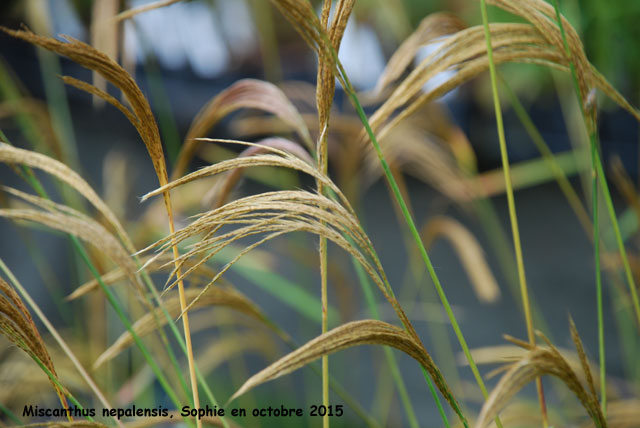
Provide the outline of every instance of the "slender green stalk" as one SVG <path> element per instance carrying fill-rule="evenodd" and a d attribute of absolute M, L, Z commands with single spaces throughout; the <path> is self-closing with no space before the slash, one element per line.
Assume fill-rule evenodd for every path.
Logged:
<path fill-rule="evenodd" d="M 398 392 L 410 425 L 412 428 L 416 428 L 419 426 L 411 400 L 402 377 L 395 357 L 391 349 L 384 347 L 385 356 L 394 381 L 398 390 Z M 351 257 L 351 260 L 357 275 L 358 280 L 363 291 L 368 308 L 372 316 L 376 319 L 380 319 L 378 308 L 371 283 L 363 267 L 358 261 Z M 423 371 L 424 376 L 431 391 L 435 391 L 431 378 Z M 434 399 L 439 409 L 442 408 L 438 394 L 433 394 Z M 448 428 L 449 425 L 446 414 L 442 413 L 443 420 Z M 354 244 L 352 239 L 349 236 L 343 235 L 348 242 Z M 332 197 L 337 196 L 329 189 Z"/>
<path fill-rule="evenodd" d="M 486 4 L 485 0 L 481 0 L 480 5 L 486 43 L 490 74 L 493 99 L 503 168 L 513 240 L 521 294 L 525 314 L 525 318 L 529 342 L 535 346 L 535 337 L 532 320 L 524 264 L 513 190 L 511 180 L 510 169 L 503 122 L 497 85 L 497 80 L 490 34 Z M 548 419 L 541 377 L 535 379 L 542 415 L 543 427 L 548 427 Z"/>
<path fill-rule="evenodd" d="M 71 393 L 68 389 L 64 387 L 48 368 L 44 364 L 36 355 L 30 355 L 32 358 L 47 375 L 50 379 L 78 409 L 83 410 L 85 409 L 79 402 Z M 96 422 L 90 415 L 86 415 L 86 419 L 92 422 Z M 72 420 L 72 418 L 69 419 Z"/>
<path fill-rule="evenodd" d="M 169 384 L 166 378 L 140 338 L 133 328 L 133 327 L 110 288 L 105 285 L 100 275 L 90 259 L 85 249 L 81 245 L 76 236 L 70 235 L 71 239 L 79 254 L 99 284 L 116 313 L 131 335 L 134 341 L 140 350 L 143 356 L 156 376 L 159 382 L 171 400 L 177 408 L 182 408 L 181 404 L 176 394 Z"/>
<path fill-rule="evenodd" d="M 2 403 L 0 401 L 0 412 L 6 414 L 8 418 L 12 420 L 15 424 L 19 425 L 23 425 L 23 422 L 8 408 Z"/>
<path fill-rule="evenodd" d="M 388 347 L 384 347 L 385 356 L 402 402 L 408 419 L 409 425 L 413 428 L 419 427 L 419 425 L 407 390 L 403 380 L 394 354 Z M 352 262 L 364 294 L 367 305 L 373 318 L 380 319 L 378 308 L 372 288 L 372 286 L 362 266 L 353 258 Z M 424 375 L 430 390 L 439 409 L 443 409 L 439 397 L 434 388 L 431 378 L 427 375 Z M 446 426 L 450 427 L 446 414 L 442 410 L 441 415 Z"/>
<path fill-rule="evenodd" d="M 588 234 L 592 232 L 592 225 L 588 214 L 577 193 L 569 181 L 564 169 L 561 165 L 559 157 L 553 154 L 522 104 L 517 97 L 510 86 L 504 79 L 500 78 L 513 109 L 528 134 L 545 161 L 549 165 L 557 183 L 582 226 Z M 582 165 L 581 163 L 577 170 L 581 169 Z"/>
<path fill-rule="evenodd" d="M 425 265 L 430 275 L 446 313 L 451 323 L 462 349 L 474 375 L 477 383 L 485 397 L 488 396 L 488 392 L 457 321 L 449 303 L 445 293 L 422 241 L 413 219 L 409 212 L 405 201 L 394 178 L 376 137 L 372 130 L 365 113 L 343 67 L 334 52 L 334 60 L 338 68 L 338 72 L 344 83 L 344 88 L 360 119 L 374 148 L 382 167 L 383 171 L 392 190 L 394 197 L 400 208 Z M 464 425 L 467 426 L 466 420 L 459 409 L 457 409 L 458 413 Z M 386 283 L 390 292 L 394 293 L 387 281 Z"/>
<path fill-rule="evenodd" d="M 624 268 L 638 322 L 640 327 L 640 303 L 637 295 L 635 281 L 632 274 L 613 205 L 598 149 L 599 141 L 595 121 L 592 117 L 593 126 L 589 126 L 589 121 L 585 110 L 586 106 L 580 91 L 576 70 L 566 36 L 557 0 L 553 0 L 556 17 L 561 34 L 565 51 L 569 62 L 574 88 L 589 137 L 591 148 L 593 168 L 594 170 L 592 175 L 593 187 L 594 233 L 598 232 L 597 217 L 597 182 L 599 178 L 605 198 L 605 202 L 610 215 L 618 247 Z M 602 289 L 600 277 L 600 267 L 598 238 L 594 237 L 596 264 L 597 306 L 601 390 L 601 405 L 603 414 L 606 419 L 606 376 L 602 297 Z"/>

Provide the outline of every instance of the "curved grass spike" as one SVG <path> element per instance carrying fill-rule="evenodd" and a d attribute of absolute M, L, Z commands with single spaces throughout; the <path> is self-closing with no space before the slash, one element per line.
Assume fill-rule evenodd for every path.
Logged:
<path fill-rule="evenodd" d="M 202 258 L 183 274 L 188 275 L 192 270 L 238 239 L 261 234 L 266 236 L 247 246 L 212 279 L 210 286 L 247 252 L 267 241 L 283 234 L 299 230 L 327 237 L 348 252 L 360 263 L 393 307 L 410 335 L 417 343 L 421 343 L 411 323 L 395 298 L 373 247 L 359 224 L 355 214 L 344 196 L 331 180 L 300 159 L 274 147 L 264 147 L 278 156 L 270 155 L 255 155 L 251 157 L 230 159 L 199 170 L 153 191 L 143 197 L 145 199 L 195 179 L 241 167 L 260 165 L 271 165 L 291 168 L 306 172 L 325 184 L 346 207 L 321 195 L 300 191 L 288 191 L 268 192 L 235 200 L 217 209 L 203 214 L 189 225 L 172 236 L 165 237 L 145 250 L 159 246 L 159 251 L 155 257 L 161 257 L 170 247 L 171 243 L 179 243 L 196 234 L 206 233 L 205 238 L 200 240 L 191 250 L 181 256 L 178 262 L 182 263 L 189 258 L 203 254 Z M 456 402 L 441 376 L 432 378 L 445 397 L 462 420 L 467 423 Z M 235 224 L 239 228 L 218 236 L 213 235 L 225 224 Z M 233 141 L 251 146 L 256 144 Z M 153 263 L 153 257 L 146 262 Z"/>
<path fill-rule="evenodd" d="M 126 248 L 134 248 L 128 237 L 111 211 L 80 176 L 63 164 L 46 156 L 33 152 L 14 148 L 7 144 L 0 144 L 0 161 L 11 164 L 16 163 L 20 164 L 26 173 L 25 178 L 41 197 L 27 195 L 27 200 L 36 205 L 55 209 L 52 214 L 64 213 L 71 214 L 73 220 L 74 210 L 50 201 L 46 192 L 30 168 L 41 169 L 65 182 L 90 201 L 107 219 L 111 218 L 115 219 L 114 227 Z M 79 239 L 74 234 L 69 236 L 75 250 L 87 266 L 125 326 L 131 326 L 114 295 L 106 286 Z M 142 343 L 136 340 L 138 347 L 170 397 L 176 398 L 161 372 Z M 166 349 L 180 380 L 188 394 L 188 389 L 178 368 L 177 360 L 162 330 L 160 335 L 164 342 Z M 142 270 L 142 277 L 161 308 L 164 307 L 147 273 Z M 78 369 L 99 398 L 103 399 L 99 390 L 95 389 L 91 379 L 87 378 L 83 368 L 78 365 Z M 169 325 L 186 355 L 186 349 L 179 333 L 172 321 Z M 199 380 L 212 403 L 215 404 L 212 394 L 201 376 L 197 373 Z M 51 225 L 59 228 L 67 220 L 55 222 Z M 84 232 L 85 238 L 95 235 L 95 231 L 88 234 Z M 85 215 L 78 213 L 74 216 L 81 220 Z M 98 239 L 109 232 L 98 233 Z M 17 196 L 24 197 L 23 192 L 18 192 Z M 171 321 L 169 315 L 164 311 L 167 318 Z M 71 361 L 76 357 L 70 356 Z M 38 213 L 38 218 L 43 216 Z"/>
<path fill-rule="evenodd" d="M 501 156 L 507 195 L 509 213 L 512 231 L 513 243 L 515 252 L 521 296 L 525 315 L 525 319 L 529 342 L 535 347 L 535 338 L 524 265 L 517 217 L 514 197 L 511 179 L 509 162 L 499 97 L 498 93 L 496 72 L 495 65 L 493 61 L 493 52 L 489 27 L 487 10 L 485 0 L 480 0 L 480 6 L 485 35 L 486 47 L 491 81 L 492 93 L 494 104 Z M 543 386 L 541 378 L 536 378 L 536 386 L 541 409 L 543 427 L 546 428 L 549 426 Z"/>
<path fill-rule="evenodd" d="M 250 378 L 230 397 L 229 402 L 257 386 L 268 381 L 278 378 L 306 365 L 322 356 L 355 346 L 370 344 L 390 346 L 404 352 L 419 362 L 422 368 L 427 370 L 447 399 L 452 398 L 442 376 L 423 346 L 410 332 L 382 321 L 372 320 L 361 320 L 344 324 L 329 331 L 308 342 L 303 346 L 288 354 Z"/>
<path fill-rule="evenodd" d="M 47 195 L 39 181 L 31 171 L 30 167 L 41 169 L 63 181 L 75 189 L 92 203 L 113 225 L 125 246 L 132 249 L 133 245 L 115 216 L 87 183 L 80 176 L 63 164 L 46 156 L 33 152 L 14 148 L 6 144 L 0 144 L 0 160 L 6 163 L 21 163 L 26 173 L 26 178 L 41 197 L 27 196 L 32 203 L 39 199 L 35 205 L 47 205 L 60 207 L 62 212 L 69 213 L 73 211 L 67 207 L 50 202 Z M 81 243 L 75 236 L 71 235 L 71 240 L 76 250 L 87 264 L 95 279 L 95 287 L 101 287 L 126 326 L 130 324 L 120 309 L 114 296 L 106 287 L 105 282 L 90 261 Z M 183 352 L 187 355 L 186 345 L 165 307 L 146 270 L 142 270 L 141 275 L 144 281 L 157 303 Z M 178 368 L 178 364 L 172 349 L 169 345 L 164 332 L 160 329 L 160 334 L 172 363 L 177 372 L 180 381 L 188 395 L 188 389 Z M 196 366 L 195 369 L 198 380 L 212 405 L 218 404 L 204 378 Z M 140 341 L 135 340 L 144 356 L 149 357 L 148 353 Z M 158 377 L 165 388 L 169 386 L 163 382 L 163 373 L 157 372 Z M 156 368 L 153 359 L 147 358 L 151 367 Z M 223 426 L 227 426 L 227 419 L 221 418 Z M 140 262 L 134 254 L 135 263 L 139 266 Z M 94 88 L 89 85 L 90 93 Z M 24 193 L 20 192 L 20 196 L 24 197 Z M 101 393 L 95 392 L 99 397 Z"/>
<path fill-rule="evenodd" d="M 496 280 L 485 258 L 482 248 L 472 233 L 456 220 L 445 216 L 435 216 L 427 221 L 422 229 L 422 234 L 425 245 L 428 249 L 434 241 L 441 237 L 448 240 L 459 258 L 472 286 L 473 291 L 480 301 L 487 303 L 495 302 L 500 297 L 500 290 Z"/>
<path fill-rule="evenodd" d="M 489 422 L 506 404 L 515 394 L 527 384 L 542 375 L 551 375 L 561 380 L 563 384 L 573 392 L 597 427 L 606 428 L 607 424 L 600 407 L 588 372 L 584 373 L 588 386 L 585 387 L 576 373 L 567 360 L 558 350 L 539 330 L 537 334 L 546 343 L 547 347 L 533 346 L 526 342 L 508 336 L 504 338 L 529 351 L 515 362 L 506 367 L 507 371 L 502 377 L 483 406 L 474 428 L 484 428 Z M 574 326 L 571 326 L 571 332 L 578 354 L 583 354 L 582 346 Z M 584 358 L 580 356 L 582 370 L 588 370 Z"/>
<path fill-rule="evenodd" d="M 64 388 L 59 387 L 59 383 L 54 382 L 54 377 L 57 381 L 57 375 L 51 358 L 30 314 L 19 295 L 0 276 L 0 291 L 4 294 L 0 294 L 0 332 L 8 337 L 8 339 L 30 356 L 34 361 L 38 362 L 40 366 L 46 368 L 61 403 L 65 409 L 68 409 L 68 404 L 64 395 Z M 74 420 L 70 416 L 69 421 Z"/>
<path fill-rule="evenodd" d="M 332 70 L 356 108 L 360 119 L 363 123 L 376 147 L 378 156 L 382 156 L 379 146 L 368 123 L 366 116 L 350 83 L 324 30 L 308 1 L 300 0 L 272 0 L 272 2 L 291 23 L 301 36 L 319 55 L 333 60 Z M 412 234 L 424 254 L 428 258 L 420 240 L 417 230 L 414 224 Z M 401 316 L 403 323 L 410 333 L 416 334 L 411 324 L 406 317 Z M 467 422 L 456 403 L 454 409 L 466 427 Z M 385 171 L 387 178 L 391 180 L 393 189 L 395 183 L 387 165 Z M 475 365 L 471 360 L 471 365 L 475 369 L 476 379 L 484 386 Z M 386 296 L 389 291 L 393 293 L 387 281 L 383 292 Z M 402 199 L 396 184 L 394 192 L 396 199 Z M 413 224 L 405 205 L 403 215 Z M 471 357 L 465 342 L 464 342 L 465 354 Z M 446 397 L 450 403 L 455 401 L 451 397 Z M 448 313 L 453 316 L 450 306 Z M 383 158 L 383 168 L 386 163 Z M 458 322 L 454 322 L 455 329 Z M 435 272 L 431 265 L 431 271 Z M 428 377 L 426 383 L 430 383 Z M 338 65 L 338 70 L 334 69 Z M 401 207 L 404 201 L 400 203 Z"/>
<path fill-rule="evenodd" d="M 384 156 L 353 87 L 350 82 L 346 73 L 319 22 L 308 2 L 297 0 L 272 0 L 272 1 L 311 47 L 319 52 L 328 53 L 333 60 L 334 67 L 333 71 L 345 90 L 354 106 L 380 161 L 387 180 L 406 220 L 413 238 L 430 275 L 460 343 L 469 362 L 477 382 L 483 392 L 487 394 L 486 388 L 469 350 L 438 277 L 423 244 L 418 231 Z M 468 426 L 466 420 L 457 406 L 454 409 L 465 426 Z M 412 327 L 410 323 L 404 325 L 412 333 Z"/>
<path fill-rule="evenodd" d="M 158 128 L 149 104 L 132 77 L 114 61 L 104 54 L 88 45 L 67 36 L 67 43 L 50 38 L 39 36 L 28 30 L 17 31 L 1 28 L 7 34 L 68 57 L 80 65 L 91 70 L 98 72 L 101 76 L 121 90 L 126 97 L 131 107 L 132 115 L 126 115 L 130 120 L 135 119 L 132 123 L 140 135 L 149 153 L 160 184 L 164 186 L 168 181 L 168 175 Z M 183 323 L 192 393 L 195 408 L 199 408 L 199 398 L 190 333 L 188 313 L 183 318 Z M 171 234 L 175 231 L 171 201 L 169 192 L 164 192 L 163 197 L 169 221 L 169 227 Z M 184 286 L 181 280 L 178 285 L 180 294 L 181 305 L 185 308 Z M 174 259 L 179 257 L 177 246 L 173 246 Z M 201 428 L 201 420 L 196 420 L 197 427 Z"/>

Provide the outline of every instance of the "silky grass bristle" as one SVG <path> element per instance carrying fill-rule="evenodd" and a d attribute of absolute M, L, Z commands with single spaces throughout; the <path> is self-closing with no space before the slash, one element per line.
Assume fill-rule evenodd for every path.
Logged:
<path fill-rule="evenodd" d="M 548 347 L 541 347 L 506 336 L 508 340 L 529 351 L 515 362 L 505 367 L 506 371 L 484 404 L 481 412 L 474 426 L 478 428 L 484 428 L 516 393 L 526 385 L 540 376 L 545 374 L 553 376 L 561 380 L 567 388 L 571 390 L 581 403 L 597 427 L 605 428 L 607 423 L 602 414 L 600 406 L 591 386 L 587 390 L 567 361 L 545 336 L 538 332 L 539 336 L 546 342 Z"/>
<path fill-rule="evenodd" d="M 44 343 L 28 310 L 20 297 L 6 281 L 0 277 L 0 291 L 4 294 L 0 294 L 0 333 L 4 334 L 8 339 L 35 360 L 47 368 L 49 372 L 55 379 L 50 379 L 62 405 L 67 409 L 67 402 L 64 391 L 59 386 L 59 380 L 56 384 L 57 376 L 55 368 Z"/>
<path fill-rule="evenodd" d="M 454 409 L 459 408 L 437 367 L 429 355 L 420 344 L 415 341 L 406 331 L 385 322 L 374 320 L 362 320 L 346 323 L 319 336 L 272 364 L 247 380 L 231 397 L 230 402 L 259 385 L 285 375 L 302 367 L 323 356 L 351 347 L 370 344 L 389 346 L 400 350 L 415 359 L 423 368 L 429 372 L 440 391 Z"/>

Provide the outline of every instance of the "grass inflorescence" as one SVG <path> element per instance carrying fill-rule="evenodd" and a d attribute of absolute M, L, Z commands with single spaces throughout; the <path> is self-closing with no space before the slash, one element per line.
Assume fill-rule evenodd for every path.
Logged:
<path fill-rule="evenodd" d="M 68 243 L 78 276 L 71 290 L 55 290 L 56 305 L 69 323 L 65 307 L 82 308 L 77 317 L 99 314 L 99 334 L 80 324 L 56 327 L 0 256 L 0 332 L 43 371 L 45 377 L 7 383 L 14 396 L 0 395 L 0 416 L 18 424 L 33 422 L 20 417 L 21 401 L 40 388 L 37 399 L 48 403 L 43 379 L 63 407 L 78 407 L 169 403 L 170 416 L 152 421 L 99 417 L 66 421 L 66 426 L 132 426 L 181 420 L 188 426 L 252 426 L 272 423 L 228 414 L 202 419 L 182 415 L 181 408 L 259 406 L 274 399 L 318 405 L 323 427 L 336 426 L 508 426 L 515 422 L 545 427 L 579 423 L 623 427 L 639 398 L 613 389 L 623 381 L 628 392 L 638 388 L 636 377 L 611 383 L 607 374 L 605 317 L 617 317 L 619 340 L 637 342 L 640 318 L 632 245 L 625 245 L 605 172 L 598 134 L 596 90 L 638 121 L 640 112 L 590 63 L 578 31 L 561 13 L 557 0 L 480 0 L 481 25 L 469 26 L 456 14 L 437 12 L 424 17 L 399 43 L 371 91 L 356 90 L 339 56 L 349 21 L 360 12 L 355 0 L 321 1 L 317 6 L 306 0 L 274 0 L 270 2 L 316 59 L 315 84 L 238 79 L 206 102 L 193 118 L 180 147 L 171 107 L 157 67 L 148 67 L 150 99 L 159 101 L 155 111 L 134 75 L 119 59 L 121 25 L 181 1 L 167 0 L 128 10 L 119 2 L 94 3 L 90 42 L 46 36 L 42 18 L 30 8 L 34 30 L 1 28 L 6 35 L 41 48 L 42 72 L 50 95 L 48 107 L 27 96 L 7 64 L 0 63 L 0 118 L 11 117 L 30 148 L 17 147 L 0 131 L 0 162 L 13 170 L 25 186 L 1 186 L 0 220 L 61 234 Z M 527 241 L 522 238 L 515 193 L 519 188 L 553 180 L 557 183 L 593 247 L 596 294 L 598 377 L 572 317 L 568 319 L 573 352 L 555 342 L 557 326 L 548 323 L 525 273 Z M 60 97 L 60 83 L 92 95 L 96 107 L 117 109 L 135 130 L 150 159 L 158 186 L 140 198 L 144 212 L 134 217 L 122 205 L 127 196 L 126 179 L 112 180 L 124 188 L 99 195 L 79 159 L 67 102 Z M 499 67 L 507 63 L 533 64 L 570 77 L 589 143 L 561 154 L 554 153 Z M 483 306 L 500 300 L 506 285 L 520 301 L 527 341 L 506 336 L 511 345 L 475 348 L 476 339 L 450 296 L 459 294 L 432 256 L 440 237 L 449 241 L 457 257 L 449 262 L 466 273 L 471 292 Z M 488 74 L 502 167 L 489 173 L 480 170 L 473 136 L 465 133 L 434 100 Z M 371 221 L 377 213 L 367 211 L 366 188 L 379 178 L 386 184 L 401 229 L 393 245 L 405 247 L 405 284 L 398 283 Z M 436 190 L 444 201 L 477 221 L 489 245 L 463 222 L 436 209 L 423 221 L 405 172 Z M 516 142 L 508 138 L 501 91 L 541 156 L 529 162 L 514 162 L 508 156 Z M 287 75 L 277 59 L 279 29 L 263 15 L 257 26 L 268 32 L 262 44 L 266 76 Z M 355 356 L 375 386 L 374 407 L 367 403 L 362 390 L 349 384 L 358 376 L 344 367 L 343 353 Z M 58 55 L 92 72 L 92 82 L 69 75 L 52 80 L 51 69 L 59 73 Z M 590 174 L 591 218 L 569 175 Z M 300 322 L 283 322 L 264 295 L 245 291 L 245 282 L 265 292 Z M 512 240 L 510 244 L 491 197 L 504 192 Z M 618 252 L 609 251 L 598 203 L 605 203 Z M 40 272 L 54 272 L 36 247 L 23 258 Z M 630 206 L 637 202 L 636 191 L 623 173 L 617 175 Z M 239 195 L 245 176 L 272 188 Z M 494 384 L 478 365 L 500 362 L 499 379 Z M 488 4 L 506 12 L 513 22 L 490 22 Z M 21 357 L 8 350 L 0 362 L 0 376 Z M 293 279 L 282 266 L 293 261 L 308 284 Z M 289 375 L 300 370 L 311 375 L 300 392 L 298 378 L 288 383 Z M 539 405 L 520 390 L 535 382 Z M 421 411 L 423 399 L 437 410 L 439 421 Z M 241 131 L 237 137 L 217 138 L 222 127 Z M 428 308 L 427 329 L 417 315 L 423 302 Z M 254 353 L 268 363 L 254 374 Z M 312 251 L 302 250 L 305 235 L 313 236 Z M 543 390 L 542 376 L 555 378 L 551 389 Z M 415 61 L 421 48 L 434 47 L 423 60 Z M 569 410 L 563 409 L 567 390 L 574 397 Z M 447 78 L 427 87 L 442 72 L 451 72 Z M 310 416 L 287 424 L 313 424 Z M 612 295 L 613 308 L 604 308 L 606 294 Z M 203 167 L 193 169 L 194 159 L 207 161 Z M 345 94 L 344 106 L 336 103 L 338 92 Z M 375 350 L 370 357 L 362 351 L 364 344 Z M 454 337 L 462 354 L 456 360 Z M 256 15 L 267 7 L 254 4 Z"/>

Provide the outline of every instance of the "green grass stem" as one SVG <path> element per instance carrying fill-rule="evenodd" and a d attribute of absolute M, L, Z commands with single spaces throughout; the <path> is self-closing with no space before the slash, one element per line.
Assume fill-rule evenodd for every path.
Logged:
<path fill-rule="evenodd" d="M 597 193 L 599 180 L 604 195 L 607 208 L 613 227 L 619 252 L 622 259 L 626 278 L 629 288 L 639 327 L 640 327 L 640 303 L 638 299 L 635 282 L 631 270 L 619 227 L 601 160 L 599 150 L 599 139 L 595 122 L 590 127 L 585 108 L 585 104 L 580 89 L 576 70 L 565 32 L 557 0 L 553 0 L 553 4 L 566 55 L 568 59 L 574 88 L 589 138 L 591 149 L 593 169 L 592 178 L 592 189 L 594 225 L 594 234 L 599 233 L 597 219 Z M 600 274 L 599 237 L 594 237 L 594 246 L 596 269 L 598 332 L 601 388 L 601 405 L 603 414 L 606 419 L 606 374 L 604 340 L 602 289 Z"/>
<path fill-rule="evenodd" d="M 16 424 L 19 425 L 24 425 L 24 423 L 7 407 L 2 403 L 0 401 L 0 412 L 4 413 L 8 418 Z"/>
<path fill-rule="evenodd" d="M 480 6 L 487 50 L 493 100 L 503 169 L 508 203 L 508 207 L 517 266 L 520 289 L 522 299 L 529 342 L 535 345 L 535 338 L 530 306 L 520 237 L 513 190 L 511 180 L 510 169 L 500 102 L 497 85 L 497 75 L 493 58 L 493 52 L 491 42 L 491 36 L 489 26 L 487 9 L 485 0 L 481 0 Z M 541 378 L 537 377 L 536 382 L 537 390 L 541 409 L 543 425 L 546 428 L 548 425 L 548 419 Z"/>
<path fill-rule="evenodd" d="M 410 230 L 412 236 L 420 252 L 422 258 L 433 281 L 441 301 L 450 320 L 466 357 L 474 374 L 477 382 L 486 397 L 487 391 L 483 381 L 460 329 L 456 319 L 433 266 L 424 246 L 414 222 L 391 171 L 375 135 L 372 130 L 365 113 L 342 65 L 339 61 L 334 51 L 332 51 L 340 76 L 345 84 L 344 88 L 348 95 L 373 145 L 380 162 L 385 175 Z M 460 409 L 455 409 L 464 425 L 467 426 L 467 422 Z M 389 292 L 393 295 L 393 291 L 387 281 L 385 281 Z"/>

